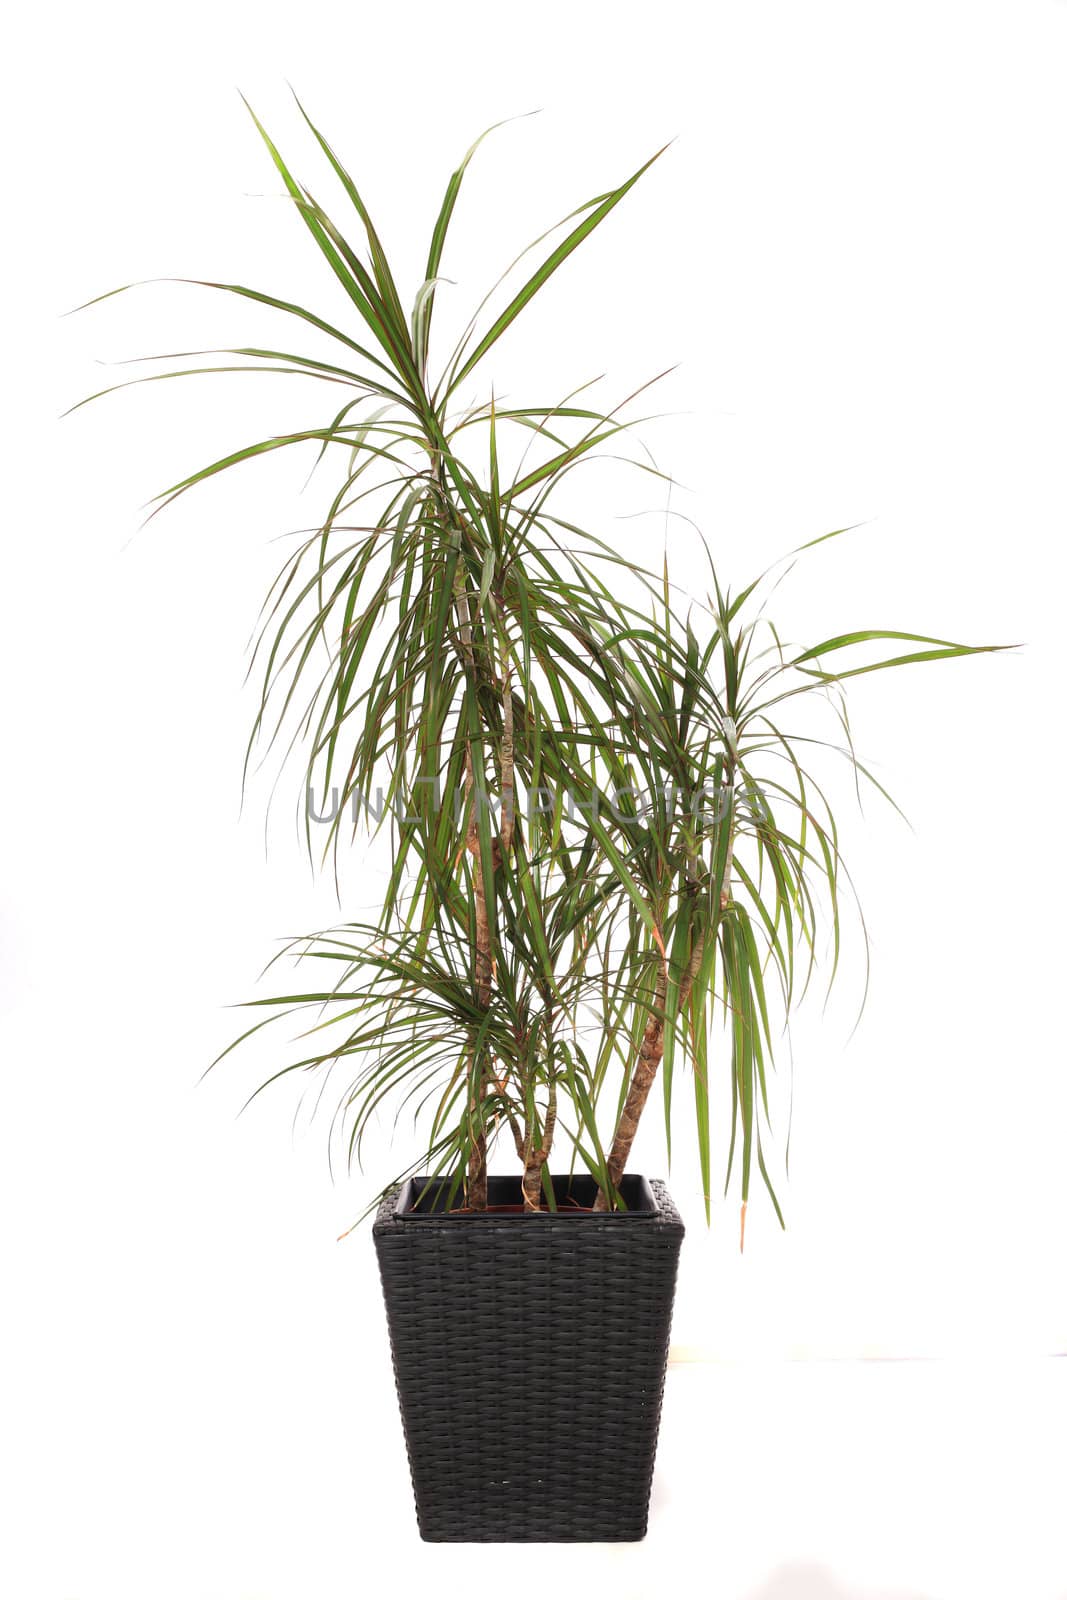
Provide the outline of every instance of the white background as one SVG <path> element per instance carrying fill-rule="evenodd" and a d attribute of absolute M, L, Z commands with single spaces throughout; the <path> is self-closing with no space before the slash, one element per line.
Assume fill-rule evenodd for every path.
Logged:
<path fill-rule="evenodd" d="M 324 1600 L 365 1593 L 558 1591 L 815 1600 L 1067 1595 L 1060 1511 L 1067 1341 L 1062 987 L 1062 597 L 1067 415 L 1067 5 L 1058 0 L 582 6 L 549 0 L 529 12 L 459 0 L 451 6 L 62 7 L 8 23 L 5 96 L 5 546 L 0 629 L 4 1286 L 5 1593 L 20 1600 Z M 794 545 L 847 522 L 865 527 L 794 574 L 778 611 L 793 638 L 878 625 L 1025 646 L 1020 653 L 859 681 L 851 700 L 858 743 L 915 823 L 912 834 L 884 807 L 841 807 L 875 950 L 870 1005 L 850 1042 L 855 990 L 795 1028 L 789 1231 L 756 1202 L 739 1256 L 736 1201 L 716 1202 L 707 1232 L 690 1152 L 677 1153 L 670 1185 L 689 1223 L 651 1531 L 641 1550 L 441 1550 L 416 1541 L 368 1230 L 334 1243 L 404 1153 L 383 1145 L 365 1179 L 330 1181 L 323 1124 L 297 1119 L 285 1088 L 235 1121 L 256 1063 L 198 1082 L 279 938 L 338 918 L 329 885 L 313 884 L 280 799 L 264 855 L 265 784 L 237 814 L 249 706 L 241 654 L 275 558 L 268 539 L 315 514 L 303 459 L 251 468 L 137 533 L 140 503 L 209 456 L 289 426 L 323 401 L 242 378 L 140 389 L 56 423 L 62 408 L 116 376 L 95 361 L 267 337 L 263 322 L 189 290 L 153 288 L 63 321 L 60 312 L 117 284 L 162 273 L 225 277 L 319 304 L 331 295 L 236 94 L 245 91 L 303 174 L 318 172 L 284 85 L 290 79 L 357 175 L 414 295 L 439 197 L 458 156 L 490 121 L 540 107 L 484 145 L 464 190 L 445 267 L 467 307 L 523 242 L 676 136 L 670 151 L 495 351 L 485 381 L 545 400 L 602 371 L 614 396 L 677 361 L 648 440 L 735 583 Z M 656 553 L 664 520 L 617 520 L 605 495 L 604 531 L 619 544 Z M 637 1166 L 663 1172 L 661 1131 L 650 1113 Z"/>

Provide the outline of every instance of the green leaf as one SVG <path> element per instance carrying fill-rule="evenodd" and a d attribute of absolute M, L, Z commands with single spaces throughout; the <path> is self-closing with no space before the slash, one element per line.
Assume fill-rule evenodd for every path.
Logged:
<path fill-rule="evenodd" d="M 587 202 L 593 209 L 550 254 L 546 260 L 531 276 L 496 320 L 452 379 L 449 388 L 450 393 L 469 375 L 543 285 L 557 269 L 605 218 L 668 147 L 664 146 L 622 184 L 597 202 Z"/>

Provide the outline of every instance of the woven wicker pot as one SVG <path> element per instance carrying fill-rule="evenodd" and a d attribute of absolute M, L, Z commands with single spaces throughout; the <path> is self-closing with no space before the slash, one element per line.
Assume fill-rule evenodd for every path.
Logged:
<path fill-rule="evenodd" d="M 417 1178 L 385 1198 L 373 1226 L 421 1536 L 429 1541 L 634 1541 L 644 1537 L 662 1399 L 678 1256 L 685 1228 L 662 1183 L 634 1176 L 623 1179 L 624 1213 L 445 1214 L 439 1186 Z M 489 1205 L 521 1202 L 518 1177 L 489 1179 Z M 593 1180 L 576 1176 L 558 1202 L 590 1206 L 596 1193 Z"/>

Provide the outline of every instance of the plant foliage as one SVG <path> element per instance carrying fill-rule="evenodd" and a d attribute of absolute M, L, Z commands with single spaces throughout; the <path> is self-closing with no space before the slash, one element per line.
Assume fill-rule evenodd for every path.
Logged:
<path fill-rule="evenodd" d="M 259 306 L 279 330 L 266 344 L 156 358 L 164 367 L 131 383 L 254 371 L 330 386 L 327 407 L 302 430 L 241 444 L 177 480 L 156 499 L 153 516 L 195 487 L 273 451 L 299 449 L 334 468 L 334 488 L 317 529 L 298 538 L 267 595 L 251 660 L 260 690 L 247 754 L 276 747 L 300 762 L 306 791 L 324 800 L 323 861 L 361 831 L 388 834 L 391 869 L 377 920 L 320 933 L 295 945 L 292 991 L 250 1002 L 260 1016 L 238 1041 L 295 1013 L 305 1019 L 296 1054 L 274 1075 L 309 1074 L 336 1084 L 337 1123 L 354 1161 L 385 1108 L 413 1111 L 426 1139 L 417 1166 L 451 1178 L 457 1205 L 484 1206 L 487 1159 L 501 1138 L 520 1161 L 527 1207 L 555 1206 L 556 1149 L 597 1177 L 601 1206 L 612 1206 L 648 1096 L 659 1081 L 670 1140 L 679 1065 L 687 1068 L 705 1195 L 712 1196 L 710 1075 L 725 1070 L 733 1093 L 726 1186 L 737 1176 L 744 1208 L 755 1167 L 781 1217 L 765 1157 L 774 1044 L 825 948 L 832 983 L 840 950 L 845 872 L 836 817 L 810 756 L 829 743 L 857 782 L 875 783 L 854 752 L 844 702 L 845 681 L 864 672 L 974 653 L 974 647 L 892 630 L 856 630 L 789 648 L 762 612 L 768 574 L 732 594 L 700 544 L 706 591 L 696 605 L 595 531 L 568 519 L 562 493 L 573 470 L 627 443 L 638 395 L 604 413 L 581 390 L 552 404 L 500 405 L 485 389 L 486 360 L 550 278 L 605 221 L 662 154 L 573 210 L 514 261 L 440 360 L 433 335 L 448 234 L 475 143 L 451 177 L 430 236 L 422 282 L 409 306 L 355 181 L 301 106 L 313 142 L 347 209 L 336 220 L 294 174 L 257 118 L 254 123 L 322 269 L 348 303 L 341 320 L 246 285 L 196 279 L 197 286 Z M 819 741 L 800 714 L 817 699 L 830 704 L 840 737 Z"/>

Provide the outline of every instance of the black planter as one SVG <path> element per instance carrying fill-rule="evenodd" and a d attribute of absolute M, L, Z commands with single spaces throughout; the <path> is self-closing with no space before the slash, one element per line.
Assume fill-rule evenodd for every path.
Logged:
<path fill-rule="evenodd" d="M 566 1215 L 566 1204 L 591 1206 L 596 1186 L 584 1176 L 556 1186 L 559 1212 L 445 1214 L 442 1184 L 416 1178 L 383 1200 L 373 1230 L 383 1285 L 395 1372 L 421 1535 L 429 1541 L 634 1541 L 644 1537 L 663 1391 L 678 1255 L 685 1228 L 662 1183 L 633 1176 L 622 1180 L 625 1213 Z M 489 1179 L 489 1205 L 521 1203 L 518 1177 Z"/>

